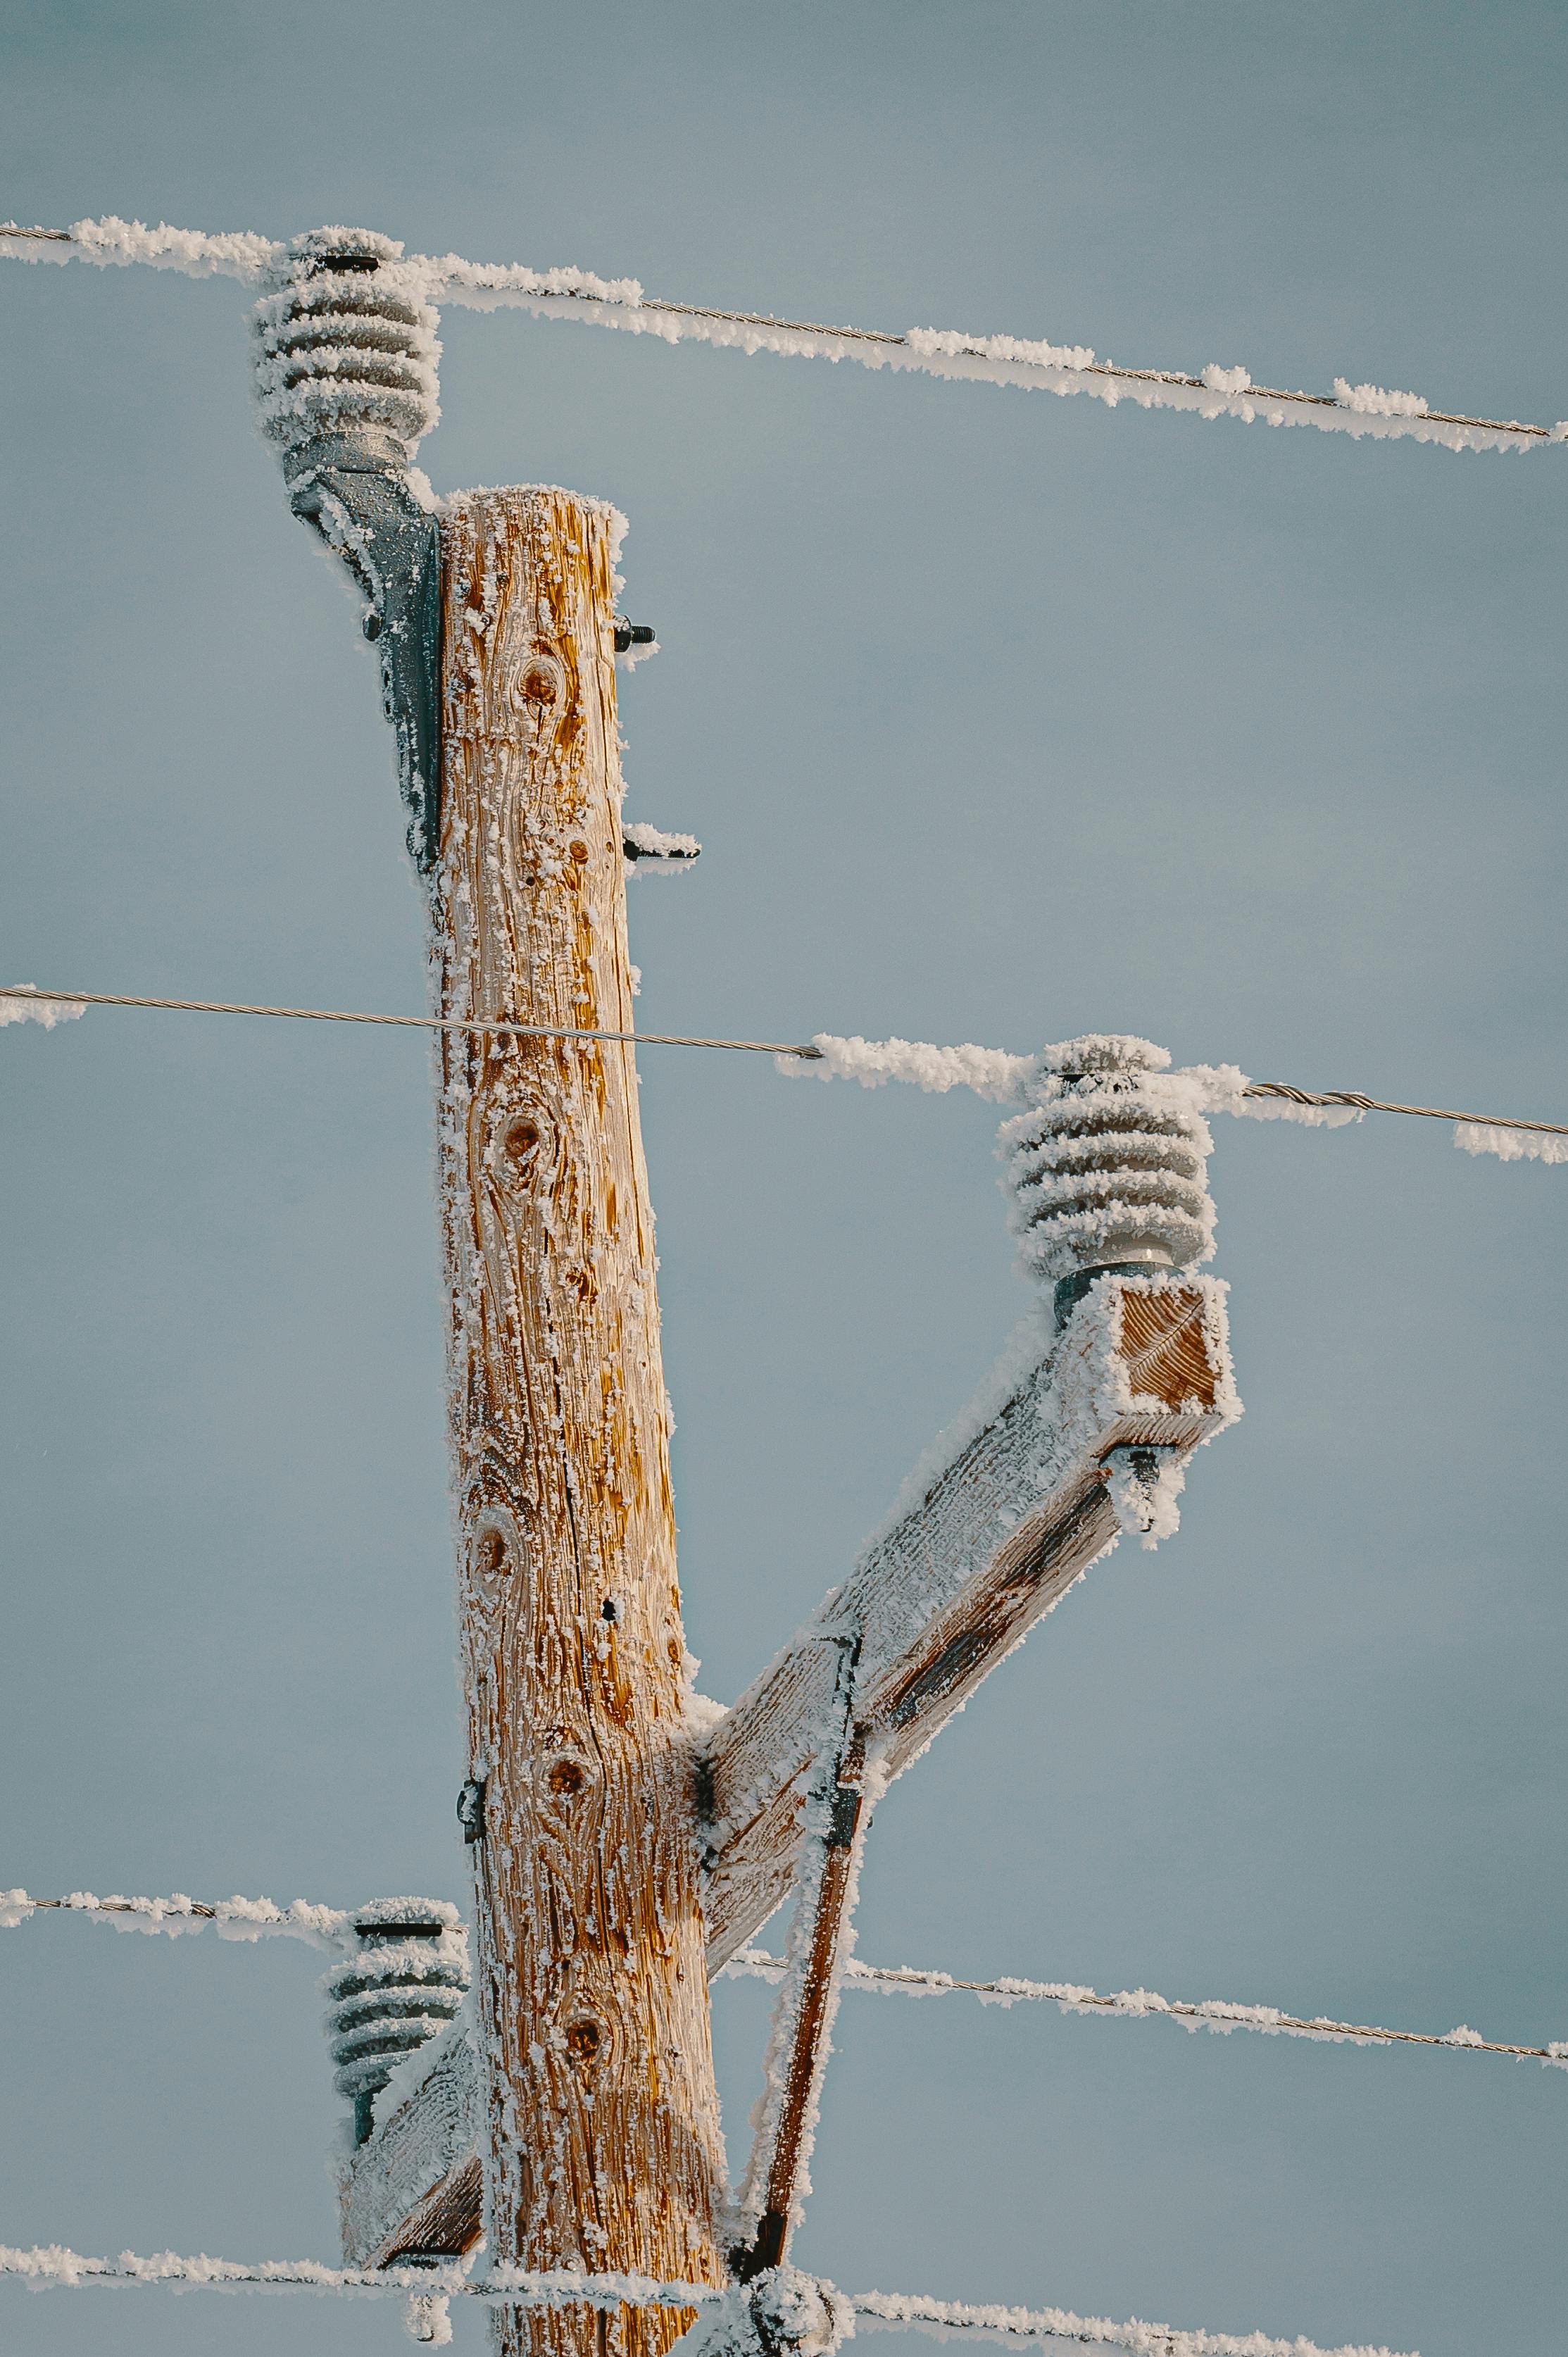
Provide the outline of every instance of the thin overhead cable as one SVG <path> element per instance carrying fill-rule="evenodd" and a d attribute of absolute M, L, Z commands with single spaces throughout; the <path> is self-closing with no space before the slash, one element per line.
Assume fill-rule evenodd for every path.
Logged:
<path fill-rule="evenodd" d="M 1568 2040 L 1539 2047 L 1487 2040 L 1465 2025 L 1444 2034 L 1421 2033 L 1344 2022 L 1322 2017 L 1310 2019 L 1288 2015 L 1274 2007 L 1210 1999 L 1197 2002 L 1172 2000 L 1143 1988 L 1103 1996 L 1086 1986 L 1004 1976 L 988 1981 L 965 1980 L 943 1972 L 904 1967 L 879 1967 L 851 1957 L 844 1970 L 844 1986 L 920 1997 L 968 1992 L 985 2003 L 1006 2007 L 1024 2001 L 1055 2003 L 1064 2014 L 1105 2014 L 1125 2019 L 1168 2017 L 1190 2027 L 1227 2033 L 1236 2029 L 1333 2042 L 1366 2045 L 1398 2043 L 1508 2055 L 1568 2070 Z M 725 1975 L 781 1981 L 786 1961 L 757 1949 L 742 1949 L 723 1969 Z"/>
<path fill-rule="evenodd" d="M 571 267 L 539 271 L 521 264 L 479 265 L 451 256 L 410 256 L 391 265 L 406 289 L 430 302 L 485 309 L 513 306 L 545 317 L 570 317 L 674 342 L 692 339 L 717 346 L 910 371 L 949 379 L 972 379 L 1058 393 L 1087 393 L 1113 408 L 1122 402 L 1278 425 L 1305 424 L 1360 437 L 1412 437 L 1456 449 L 1524 450 L 1568 439 L 1568 420 L 1550 426 L 1434 410 L 1422 395 L 1335 378 L 1332 392 L 1289 391 L 1255 385 L 1247 369 L 1209 363 L 1197 373 L 1119 365 L 1082 346 L 1058 346 L 1044 340 L 926 328 L 894 331 L 829 326 L 649 296 L 634 278 L 607 279 Z M 0 226 L 0 257 L 58 263 L 78 256 L 100 265 L 145 264 L 197 276 L 227 275 L 255 285 L 284 259 L 287 246 L 252 232 L 209 234 L 106 217 L 59 229 Z"/>
<path fill-rule="evenodd" d="M 510 1037 L 592 1040 L 634 1044 L 732 1049 L 812 1060 L 822 1052 L 812 1045 L 631 1032 L 576 1027 L 524 1024 L 501 1020 L 438 1017 L 101 994 L 40 992 L 31 985 L 0 986 L 0 1000 L 22 1001 L 24 1016 L 34 1015 L 48 1024 L 54 1008 L 67 1017 L 92 1005 L 327 1021 Z M 10 1018 L 8 1010 L 0 1010 L 0 1025 Z"/>
<path fill-rule="evenodd" d="M 113 1895 L 102 1898 L 82 1890 L 56 1898 L 35 1898 L 23 1889 L 0 1890 L 0 1928 L 16 1928 L 38 1912 L 56 1910 L 91 1915 L 107 1921 L 116 1930 L 178 1937 L 200 1932 L 210 1925 L 221 1939 L 249 1943 L 271 1937 L 292 1937 L 317 1948 L 337 1952 L 354 1945 L 354 1914 L 297 1900 L 282 1909 L 268 1899 L 232 1898 L 214 1903 L 197 1901 L 181 1893 L 155 1898 Z"/>
<path fill-rule="evenodd" d="M 1064 2013 L 1099 2013 L 1127 2019 L 1164 2016 L 1200 2028 L 1227 2032 L 1233 2029 L 1356 2044 L 1401 2043 L 1513 2056 L 1568 2069 L 1568 2040 L 1538 2046 L 1488 2041 L 1465 2025 L 1443 2035 L 1391 2029 L 1319 2017 L 1307 2020 L 1273 2007 L 1216 2000 L 1174 2001 L 1143 1988 L 1103 1996 L 1086 1986 L 1005 1976 L 983 1981 L 963 1979 L 939 1970 L 877 1966 L 852 1957 L 845 1967 L 846 1986 L 920 1997 L 960 1992 L 1004 2007 L 1024 2001 L 1056 2003 Z M 0 1928 L 16 1927 L 37 1913 L 50 1910 L 99 1916 L 125 1931 L 183 1937 L 212 1926 L 226 1940 L 251 1943 L 273 1936 L 294 1937 L 316 1947 L 334 1950 L 354 1945 L 355 1913 L 296 1900 L 285 1910 L 267 1898 L 203 1902 L 177 1893 L 167 1897 L 99 1897 L 85 1891 L 40 1900 L 19 1889 L 0 1892 Z M 786 1961 L 757 1948 L 745 1948 L 723 1968 L 724 1976 L 781 1980 Z"/>
<path fill-rule="evenodd" d="M 772 1054 L 784 1065 L 822 1064 L 824 1077 L 844 1077 L 872 1087 L 889 1080 L 909 1081 L 931 1092 L 964 1084 L 1000 1101 L 1011 1100 L 1037 1063 L 1034 1057 L 972 1046 L 948 1048 L 895 1039 L 880 1042 L 824 1033 L 797 1043 L 517 1023 L 499 1020 L 396 1015 L 231 1002 L 46 990 L 26 985 L 0 987 L 0 1028 L 12 1021 L 35 1018 L 48 1027 L 98 1006 L 284 1018 L 501 1036 L 693 1048 Z M 1252 1081 L 1232 1067 L 1197 1067 L 1170 1079 L 1202 1082 L 1205 1111 L 1292 1114 L 1349 1120 L 1369 1111 L 1455 1123 L 1457 1143 L 1471 1152 L 1491 1152 L 1509 1159 L 1523 1154 L 1548 1160 L 1568 1159 L 1568 1149 L 1509 1143 L 1516 1132 L 1544 1140 L 1568 1138 L 1568 1125 L 1524 1117 L 1475 1114 L 1370 1097 L 1359 1092 L 1309 1092 L 1284 1082 Z"/>
<path fill-rule="evenodd" d="M 16 2248 L 0 2245 L 0 2275 L 20 2277 L 35 2288 L 76 2287 L 91 2284 L 328 2294 L 456 2296 L 550 2309 L 585 2306 L 605 2311 L 628 2306 L 682 2309 L 714 2303 L 723 2294 L 716 2287 L 678 2281 L 661 2282 L 636 2275 L 499 2269 L 488 2277 L 469 2276 L 458 2262 L 443 2266 L 398 2266 L 364 2270 L 337 2267 L 313 2261 L 235 2262 L 166 2252 L 145 2256 L 124 2251 L 114 2259 L 88 2257 L 59 2245 Z"/>
<path fill-rule="evenodd" d="M 1249 1082 L 1246 1093 L 1251 1096 L 1273 1098 L 1305 1107 L 1344 1107 L 1357 1111 L 1372 1111 L 1477 1125 L 1491 1125 L 1527 1130 L 1546 1135 L 1568 1136 L 1568 1125 L 1530 1119 L 1501 1119 L 1397 1102 L 1377 1100 L 1358 1092 L 1312 1092 L 1281 1082 Z"/>
<path fill-rule="evenodd" d="M 247 2264 L 165 2253 L 145 2257 L 126 2251 L 114 2259 L 87 2257 L 59 2245 L 21 2249 L 0 2246 L 0 2275 L 19 2277 L 34 2288 L 160 2285 L 225 2291 L 396 2297 L 421 2302 L 465 2297 L 487 2303 L 557 2310 L 585 2306 L 607 2313 L 628 2306 L 680 2310 L 713 2307 L 729 2295 L 716 2287 L 683 2282 L 658 2283 L 639 2276 L 499 2269 L 485 2277 L 467 2276 L 460 2266 L 345 2270 L 309 2261 Z M 1069 2310 L 947 2302 L 918 2296 L 872 2292 L 847 2296 L 856 2321 L 871 2326 L 1013 2343 L 1066 2341 L 1121 2348 L 1138 2357 L 1393 2357 L 1389 2351 L 1359 2344 L 1326 2352 L 1306 2339 L 1277 2340 L 1255 2332 L 1243 2336 L 1078 2315 Z"/>

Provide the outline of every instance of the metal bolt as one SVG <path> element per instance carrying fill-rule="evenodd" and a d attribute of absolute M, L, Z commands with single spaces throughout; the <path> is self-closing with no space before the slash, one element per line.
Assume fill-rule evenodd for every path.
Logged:
<path fill-rule="evenodd" d="M 458 1820 L 463 1827 L 465 1843 L 472 1846 L 485 1837 L 485 1800 L 486 1787 L 484 1780 L 470 1778 L 465 1781 L 457 1797 L 456 1813 Z"/>

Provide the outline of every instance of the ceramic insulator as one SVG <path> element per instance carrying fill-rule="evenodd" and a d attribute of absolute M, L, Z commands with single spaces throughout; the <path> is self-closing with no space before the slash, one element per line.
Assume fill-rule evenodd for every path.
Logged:
<path fill-rule="evenodd" d="M 1212 1255 L 1215 1215 L 1207 1183 L 1207 1159 L 1213 1143 L 1206 1122 L 1160 1077 L 1170 1058 L 1150 1043 L 1130 1037 L 1092 1036 L 1047 1049 L 1042 1072 L 1029 1086 L 1030 1108 L 1006 1124 L 1001 1132 L 1014 1227 L 1026 1265 L 1039 1277 L 1077 1297 L 1095 1272 L 1184 1270 Z"/>
<path fill-rule="evenodd" d="M 371 454 L 396 463 L 412 463 L 419 440 L 438 423 L 438 313 L 418 292 L 399 243 L 364 230 L 326 229 L 293 242 L 273 285 L 252 312 L 253 384 L 263 432 L 281 446 L 285 459 L 328 436 L 370 442 Z"/>
<path fill-rule="evenodd" d="M 444 2029 L 459 2010 L 470 1980 L 466 1934 L 455 1909 L 445 1903 L 407 1898 L 373 1902 L 355 1914 L 356 1951 L 325 1975 L 321 1986 L 328 2000 L 327 2027 L 338 2092 L 353 2103 L 360 2131 L 369 2133 L 371 2104 L 405 2057 Z"/>

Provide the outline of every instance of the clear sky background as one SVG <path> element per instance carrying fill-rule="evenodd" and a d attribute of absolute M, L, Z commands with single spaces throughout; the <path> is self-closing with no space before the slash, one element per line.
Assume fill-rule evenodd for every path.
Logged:
<path fill-rule="evenodd" d="M 1270 1078 L 1563 1119 L 1564 450 L 1502 458 L 1169 415 L 450 311 L 440 429 L 421 453 L 438 488 L 542 479 L 611 497 L 629 514 L 628 606 L 663 646 L 622 688 L 630 814 L 701 834 L 699 872 L 631 887 L 644 1026 L 789 1038 L 822 1028 L 1011 1046 L 1122 1028 Z M 424 250 L 637 274 L 651 293 L 806 318 L 1044 335 L 1166 368 L 1242 362 L 1264 383 L 1414 386 L 1438 406 L 1552 422 L 1568 410 L 1563 272 L 1568 20 L 1560 5 L 867 0 L 837 5 L 12 5 L 0 20 L 0 210 L 45 224 L 107 211 L 217 230 L 368 223 Z M 1562 1460 L 1568 1171 L 1466 1159 L 1440 1125 L 1379 1120 L 1331 1134 L 1221 1121 L 1211 1174 L 1246 1421 L 1194 1465 L 1178 1538 L 1098 1568 L 883 1804 L 865 1878 L 861 1953 L 1533 2041 L 1568 2036 Z M 356 1900 L 401 1890 L 466 1900 L 426 1049 L 418 1037 L 98 1010 L 67 1030 L 0 1037 L 5 1253 L 3 1886 Z M 248 415 L 243 290 L 225 281 L 0 264 L 5 548 L 0 978 L 109 990 L 419 1011 L 423 914 L 354 599 L 296 522 Z M 1442 2051 L 1357 2050 L 848 1996 L 799 2258 L 839 2281 L 1480 2357 L 1559 2346 L 1568 2080 L 1533 2065 Z M 727 1701 L 848 1564 L 918 1451 L 975 1387 L 1021 1308 L 982 1103 L 785 1082 L 764 1062 L 645 1051 L 689 1641 Z M 333 2097 L 309 1952 L 134 1939 L 48 1916 L 0 1936 L 5 2089 L 0 2241 L 331 2258 Z M 399 2345 L 391 2309 L 0 2287 L 0 2341 L 27 2357 L 349 2356 Z M 733 2162 L 740 2162 L 769 1993 L 726 1983 L 714 1997 Z"/>

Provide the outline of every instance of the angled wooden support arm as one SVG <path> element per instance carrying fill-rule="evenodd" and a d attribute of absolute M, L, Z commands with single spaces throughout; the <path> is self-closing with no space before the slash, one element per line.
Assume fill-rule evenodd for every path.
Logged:
<path fill-rule="evenodd" d="M 854 1729 L 875 1792 L 919 1754 L 990 1671 L 1120 1535 L 1123 1527 L 1157 1528 L 1160 1483 L 1240 1413 L 1231 1377 L 1222 1286 L 1211 1278 L 1100 1278 L 1058 1336 L 1020 1368 L 1002 1371 L 918 1472 L 906 1497 L 843 1587 L 829 1598 L 715 1729 L 705 1764 L 705 1910 L 710 1975 L 722 1967 L 791 1892 L 801 1846 L 804 1799 L 814 1763 L 831 1751 L 837 1637 L 852 1630 L 860 1642 Z"/>
<path fill-rule="evenodd" d="M 412 2255 L 461 2256 L 478 2243 L 483 2231 L 479 2068 L 470 2024 L 462 2020 L 431 2050 L 424 2075 L 413 2093 L 393 2107 L 354 2157 L 341 2182 L 340 2222 L 345 2265 L 366 2268 L 392 2266 Z"/>
<path fill-rule="evenodd" d="M 738 2208 L 749 2238 L 730 2253 L 732 2271 L 743 2282 L 783 2263 L 800 2212 L 859 1871 L 870 1809 L 866 1804 L 864 1746 L 855 1727 L 860 1641 L 848 1631 L 839 1639 L 832 1744 L 818 1760 L 803 1792 L 796 1910 L 791 1925 L 785 1977 L 773 2019 L 752 2153 Z"/>

